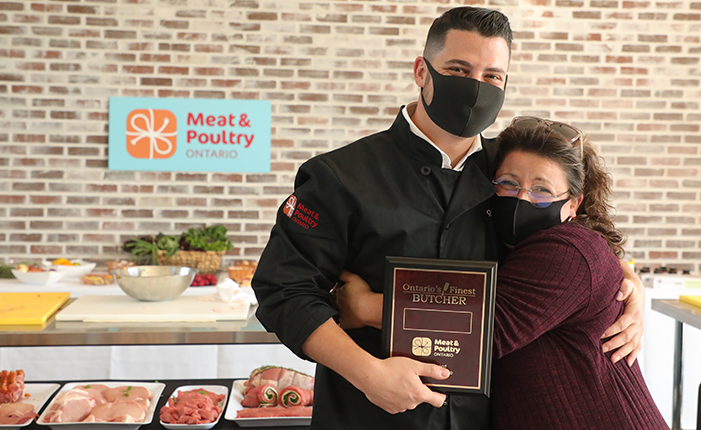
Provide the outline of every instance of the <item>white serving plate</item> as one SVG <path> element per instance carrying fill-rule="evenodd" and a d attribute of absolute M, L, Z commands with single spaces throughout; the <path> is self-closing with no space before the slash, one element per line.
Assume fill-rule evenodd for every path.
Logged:
<path fill-rule="evenodd" d="M 59 272 L 63 272 L 65 278 L 80 277 L 85 275 L 93 271 L 96 267 L 96 263 L 91 263 L 80 260 L 71 260 L 72 263 L 79 263 L 79 265 L 55 265 L 50 261 L 43 261 L 42 264 L 45 268 L 49 269 L 53 269 Z"/>
<path fill-rule="evenodd" d="M 225 420 L 234 421 L 239 427 L 269 427 L 292 426 L 309 426 L 311 423 L 311 417 L 274 417 L 252 418 L 237 418 L 237 411 L 245 408 L 240 404 L 243 399 L 244 386 L 245 380 L 235 380 L 233 383 L 232 391 L 225 415 Z"/>
<path fill-rule="evenodd" d="M 30 404 L 34 406 L 34 412 L 38 414 L 41 410 L 42 406 L 48 401 L 51 396 L 60 386 L 59 384 L 49 384 L 25 383 L 25 395 L 28 394 L 28 398 L 26 396 L 19 402 L 27 404 Z M 33 419 L 23 424 L 18 424 L 0 425 L 0 429 L 5 430 L 14 430 L 27 426 L 32 423 Z"/>
<path fill-rule="evenodd" d="M 183 386 L 176 388 L 170 397 L 176 398 L 180 392 L 184 392 L 202 389 L 217 394 L 222 394 L 226 397 L 217 405 L 222 409 L 222 411 L 214 422 L 210 423 L 189 425 L 187 424 L 173 424 L 160 421 L 160 424 L 164 427 L 170 430 L 206 430 L 210 429 L 216 425 L 224 414 L 224 410 L 228 397 L 228 387 L 219 385 L 190 385 L 188 386 Z"/>
<path fill-rule="evenodd" d="M 40 285 L 51 285 L 57 283 L 64 278 L 65 274 L 64 272 L 54 271 L 30 272 L 23 272 L 12 268 L 12 273 L 16 279 L 25 284 Z"/>
<path fill-rule="evenodd" d="M 151 422 L 161 394 L 166 385 L 162 383 L 154 383 L 135 381 L 85 381 L 65 384 L 46 408 L 37 420 L 37 424 L 44 426 L 48 426 L 53 430 L 135 430 L 144 425 L 150 424 Z M 89 422 L 47 423 L 43 422 L 45 416 L 59 395 L 78 386 L 91 385 L 98 385 L 98 384 L 113 388 L 121 386 L 142 386 L 146 388 L 151 392 L 152 396 L 151 404 L 143 421 L 139 423 L 103 423 Z"/>

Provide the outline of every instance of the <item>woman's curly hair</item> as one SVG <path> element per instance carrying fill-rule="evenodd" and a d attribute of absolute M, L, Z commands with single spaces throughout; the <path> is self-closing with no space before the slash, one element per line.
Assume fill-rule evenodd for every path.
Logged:
<path fill-rule="evenodd" d="M 495 168 L 498 169 L 508 154 L 514 151 L 520 151 L 537 155 L 554 162 L 563 168 L 568 183 L 570 196 L 575 198 L 583 195 L 583 199 L 577 211 L 577 216 L 571 220 L 600 234 L 619 258 L 623 258 L 625 238 L 615 226 L 613 220 L 613 208 L 609 202 L 612 180 L 605 168 L 604 161 L 589 142 L 588 136 L 582 136 L 583 142 L 580 150 L 579 139 L 573 143 L 544 123 L 535 124 L 530 121 L 528 125 L 514 124 L 502 131 L 497 138 L 498 148 L 495 161 Z"/>

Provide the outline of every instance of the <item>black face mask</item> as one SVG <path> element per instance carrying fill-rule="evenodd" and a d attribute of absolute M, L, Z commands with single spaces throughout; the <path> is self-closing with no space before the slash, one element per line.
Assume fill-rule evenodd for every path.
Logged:
<path fill-rule="evenodd" d="M 505 91 L 493 85 L 470 78 L 458 76 L 449 76 L 438 73 L 424 57 L 426 64 L 432 78 L 433 86 L 433 94 L 431 105 L 427 105 L 422 94 L 421 99 L 428 116 L 442 129 L 451 134 L 463 137 L 472 137 L 479 134 L 494 123 L 504 101 Z"/>
<path fill-rule="evenodd" d="M 536 232 L 561 224 L 561 210 L 564 205 L 569 199 L 552 202 L 548 207 L 542 208 L 535 207 L 529 202 L 515 197 L 495 196 L 492 200 L 492 216 L 498 237 L 507 244 L 514 246 L 527 237 Z"/>

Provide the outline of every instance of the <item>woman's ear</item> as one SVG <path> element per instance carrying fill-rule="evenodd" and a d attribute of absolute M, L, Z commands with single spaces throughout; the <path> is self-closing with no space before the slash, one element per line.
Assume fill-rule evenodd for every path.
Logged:
<path fill-rule="evenodd" d="M 576 217 L 577 212 L 583 200 L 583 195 L 580 195 L 579 197 L 571 199 L 566 219 L 572 218 Z"/>

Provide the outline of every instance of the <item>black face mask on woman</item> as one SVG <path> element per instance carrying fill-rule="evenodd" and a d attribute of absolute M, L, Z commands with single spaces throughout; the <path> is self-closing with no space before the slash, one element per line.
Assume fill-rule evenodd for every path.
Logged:
<path fill-rule="evenodd" d="M 492 217 L 498 237 L 507 244 L 514 246 L 527 237 L 536 232 L 561 224 L 561 210 L 568 199 L 556 201 L 544 208 L 535 207 L 530 202 L 515 197 L 495 196 L 492 200 Z"/>
<path fill-rule="evenodd" d="M 431 104 L 427 105 L 422 93 L 421 99 L 425 110 L 432 121 L 442 129 L 451 134 L 463 137 L 472 137 L 479 134 L 494 123 L 503 104 L 505 92 L 494 85 L 467 77 L 443 75 L 437 72 L 428 61 L 424 58 L 426 64 L 432 78 L 433 86 L 433 95 Z"/>

